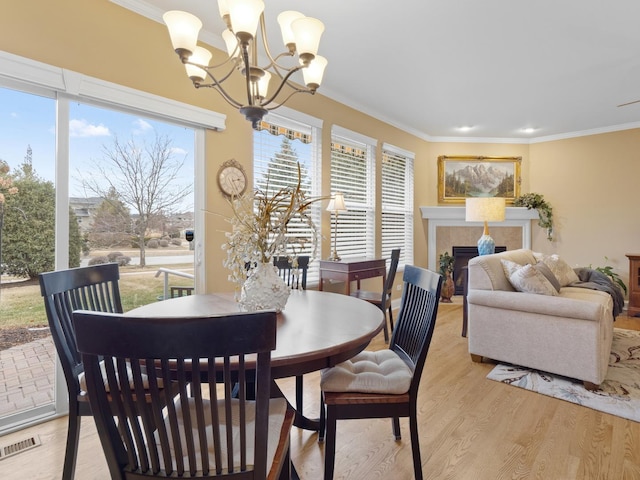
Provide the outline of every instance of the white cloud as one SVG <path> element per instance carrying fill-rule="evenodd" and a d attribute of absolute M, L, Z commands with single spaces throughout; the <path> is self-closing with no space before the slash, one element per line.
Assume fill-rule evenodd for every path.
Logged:
<path fill-rule="evenodd" d="M 152 125 L 150 124 L 144 120 L 140 119 L 137 119 L 133 122 L 134 126 L 133 133 L 136 135 L 140 135 L 148 131 L 153 129 Z"/>
<path fill-rule="evenodd" d="M 177 155 L 187 155 L 188 153 L 188 151 L 182 148 L 178 147 L 174 147 L 171 149 L 171 153 Z"/>
<path fill-rule="evenodd" d="M 13 118 L 18 118 L 18 113 L 16 112 L 11 112 L 10 116 Z"/>
<path fill-rule="evenodd" d="M 108 128 L 101 124 L 99 125 L 93 125 L 89 123 L 83 119 L 82 120 L 72 119 L 69 124 L 70 134 L 71 137 L 89 137 L 110 136 L 111 134 Z"/>

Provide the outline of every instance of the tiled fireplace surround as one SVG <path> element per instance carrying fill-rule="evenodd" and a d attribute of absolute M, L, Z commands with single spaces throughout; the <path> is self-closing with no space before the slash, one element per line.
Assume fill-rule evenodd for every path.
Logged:
<path fill-rule="evenodd" d="M 440 254 L 447 252 L 451 255 L 453 246 L 475 246 L 483 231 L 483 224 L 479 222 L 465 222 L 465 206 L 436 206 L 432 207 L 420 207 L 422 218 L 427 221 L 428 268 L 435 271 L 439 270 L 438 259 Z M 509 250 L 524 248 L 531 248 L 531 232 L 532 220 L 538 220 L 537 210 L 529 210 L 525 207 L 507 207 L 505 222 L 489 222 L 490 235 L 497 245 L 504 246 Z"/>

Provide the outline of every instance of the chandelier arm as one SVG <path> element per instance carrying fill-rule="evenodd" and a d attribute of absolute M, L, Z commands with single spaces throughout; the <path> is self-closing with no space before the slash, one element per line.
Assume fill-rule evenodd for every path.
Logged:
<path fill-rule="evenodd" d="M 230 55 L 227 59 L 220 63 L 215 65 L 203 65 L 192 62 L 188 60 L 183 61 L 184 64 L 188 64 L 191 65 L 196 66 L 204 70 L 220 68 L 231 61 L 235 61 L 235 57 L 231 56 Z"/>
<path fill-rule="evenodd" d="M 236 69 L 236 66 L 234 65 L 229 72 L 220 79 L 219 80 L 211 73 L 211 69 L 215 68 L 213 67 L 203 68 L 205 71 L 207 75 L 213 82 L 215 84 L 221 87 L 221 84 L 225 81 L 233 74 Z"/>
<path fill-rule="evenodd" d="M 294 56 L 294 51 L 284 52 L 280 54 L 274 59 L 271 53 L 266 35 L 266 28 L 264 16 L 264 13 L 262 13 L 260 19 L 260 26 L 261 36 L 263 47 L 268 58 L 271 63 L 264 69 L 268 69 L 270 66 L 278 66 L 277 61 L 280 57 L 285 56 Z M 280 66 L 281 69 L 285 67 Z M 257 44 L 256 49 L 257 51 Z"/>
<path fill-rule="evenodd" d="M 267 105 L 273 101 L 279 94 L 283 88 L 285 84 L 289 86 L 294 89 L 294 93 L 307 91 L 312 92 L 309 90 L 301 89 L 294 86 L 287 81 L 294 73 L 304 67 L 298 66 L 293 68 L 283 77 L 282 81 L 277 89 L 273 95 L 267 100 L 261 103 L 262 106 Z M 290 95 L 287 99 L 291 96 Z"/>
<path fill-rule="evenodd" d="M 316 92 L 309 90 L 300 89 L 296 89 L 288 95 L 282 102 L 272 107 L 265 107 L 263 106 L 267 104 L 266 103 L 262 105 L 266 110 L 271 111 L 276 109 L 282 106 L 294 95 L 298 93 L 305 93 L 312 94 L 312 95 Z"/>
<path fill-rule="evenodd" d="M 217 91 L 228 104 L 236 108 L 240 108 L 244 105 L 236 101 L 231 97 L 229 95 L 219 84 L 200 84 L 195 87 L 198 88 L 209 88 Z"/>
<path fill-rule="evenodd" d="M 238 102 L 230 96 L 220 83 L 224 82 L 234 71 L 236 67 L 233 67 L 230 72 L 225 75 L 221 80 L 216 79 L 214 75 L 207 69 L 203 69 L 206 73 L 213 83 L 209 84 L 199 84 L 193 83 L 198 88 L 212 88 L 218 91 L 226 102 L 235 107 L 239 108 L 243 106 L 243 103 Z"/>
<path fill-rule="evenodd" d="M 294 69 L 298 69 L 304 68 L 303 66 L 293 67 L 287 67 L 276 62 L 282 57 L 288 56 L 293 56 L 293 53 L 284 52 L 278 55 L 275 59 L 271 59 L 269 64 L 260 68 L 267 71 L 267 70 L 271 69 L 281 78 L 283 78 L 281 71 L 288 72 Z"/>

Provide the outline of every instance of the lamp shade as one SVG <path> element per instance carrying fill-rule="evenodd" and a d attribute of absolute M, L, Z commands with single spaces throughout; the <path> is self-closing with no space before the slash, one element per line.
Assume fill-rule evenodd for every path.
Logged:
<path fill-rule="evenodd" d="M 490 222 L 500 222 L 505 220 L 505 214 L 506 210 L 505 205 L 505 199 L 502 197 L 474 197 L 466 199 L 465 218 L 466 221 Z"/>
<path fill-rule="evenodd" d="M 194 50 L 192 55 L 189 61 L 195 64 L 204 66 L 208 66 L 212 56 L 212 53 L 208 50 L 202 47 L 197 46 Z M 186 71 L 188 76 L 193 80 L 204 81 L 207 75 L 205 70 L 195 65 L 189 64 L 185 64 Z"/>
<path fill-rule="evenodd" d="M 278 15 L 277 20 L 280 26 L 284 45 L 287 46 L 291 44 L 295 44 L 295 36 L 291 27 L 291 23 L 295 20 L 299 18 L 303 18 L 305 16 L 301 13 L 296 11 L 284 11 Z"/>
<path fill-rule="evenodd" d="M 321 36 L 324 30 L 324 24 L 319 20 L 309 17 L 296 18 L 291 23 L 291 29 L 295 38 L 296 48 L 301 58 L 303 57 L 303 54 L 309 54 L 314 57 L 317 53 Z"/>
<path fill-rule="evenodd" d="M 168 11 L 163 15 L 163 19 L 168 28 L 171 40 L 174 50 L 186 50 L 192 53 L 196 46 L 199 32 L 202 27 L 202 22 L 195 16 L 187 12 L 179 11 Z"/>
<path fill-rule="evenodd" d="M 326 58 L 322 56 L 318 55 L 309 63 L 307 67 L 302 70 L 304 82 L 309 88 L 316 89 L 319 87 L 322 82 L 324 71 L 328 63 Z"/>
<path fill-rule="evenodd" d="M 343 212 L 348 211 L 345 204 L 344 197 L 342 193 L 336 193 L 329 203 L 326 210 L 334 212 Z"/>
<path fill-rule="evenodd" d="M 227 0 L 226 3 L 228 7 L 233 29 L 236 34 L 241 33 L 249 34 L 252 38 L 255 37 L 260 18 L 264 10 L 264 2 L 261 0 Z"/>

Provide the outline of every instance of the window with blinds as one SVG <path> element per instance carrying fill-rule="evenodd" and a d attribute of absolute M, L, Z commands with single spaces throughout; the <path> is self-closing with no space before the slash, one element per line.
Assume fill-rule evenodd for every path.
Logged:
<path fill-rule="evenodd" d="M 413 209 L 414 157 L 413 153 L 407 152 L 390 145 L 383 145 L 382 160 L 381 183 L 382 190 L 381 197 L 381 224 L 382 228 L 381 239 L 381 253 L 384 258 L 389 258 L 393 249 L 400 248 L 401 252 L 399 266 L 413 263 Z"/>
<path fill-rule="evenodd" d="M 351 138 L 333 133 L 331 145 L 331 194 L 338 192 L 343 193 L 347 210 L 338 214 L 337 221 L 337 251 L 341 258 L 369 256 L 375 256 L 374 232 L 375 194 L 374 148 L 372 143 L 362 143 Z M 336 216 L 332 217 L 332 229 L 335 228 Z"/>
<path fill-rule="evenodd" d="M 269 113 L 268 121 L 263 120 L 253 135 L 254 159 L 253 163 L 254 175 L 254 188 L 263 190 L 271 195 L 284 187 L 295 186 L 298 180 L 298 162 L 301 170 L 301 185 L 307 197 L 320 197 L 320 129 L 316 127 Z M 313 230 L 302 221 L 291 221 L 288 226 L 288 236 L 298 239 L 289 248 L 289 255 L 310 255 L 313 259 Z M 321 208 L 321 202 L 314 202 L 311 207 L 311 217 L 317 229 L 316 235 L 319 235 Z M 319 277 L 317 257 L 315 261 L 310 263 L 307 279 L 309 283 L 317 282 Z M 321 254 L 318 247 L 316 257 Z"/>

